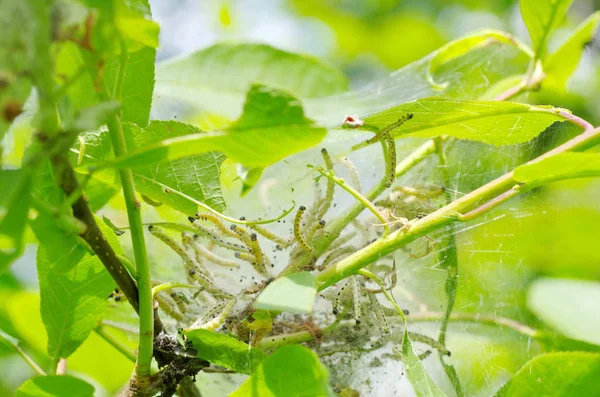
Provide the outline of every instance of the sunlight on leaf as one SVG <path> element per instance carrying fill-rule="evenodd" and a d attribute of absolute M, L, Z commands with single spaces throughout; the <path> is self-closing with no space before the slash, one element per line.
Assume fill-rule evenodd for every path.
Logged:
<path fill-rule="evenodd" d="M 545 55 L 550 32 L 556 28 L 562 21 L 573 0 L 521 0 L 520 5 L 522 17 L 529 31 L 531 39 L 537 59 L 543 59 Z"/>
<path fill-rule="evenodd" d="M 543 84 L 544 88 L 548 86 L 560 90 L 566 90 L 565 86 L 569 78 L 575 70 L 588 43 L 593 39 L 600 24 L 600 11 L 597 11 L 580 24 L 576 30 L 556 51 L 551 54 L 544 60 L 543 64 L 546 75 Z"/>

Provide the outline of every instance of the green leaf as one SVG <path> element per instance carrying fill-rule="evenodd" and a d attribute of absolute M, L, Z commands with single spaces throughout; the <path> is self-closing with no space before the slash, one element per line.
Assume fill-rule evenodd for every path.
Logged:
<path fill-rule="evenodd" d="M 526 363 L 511 380 L 500 389 L 495 397 L 527 397 L 534 396 L 557 397 L 588 396 L 595 396 L 600 395 L 600 354 L 571 352 L 567 353 L 549 353 L 538 356 Z"/>
<path fill-rule="evenodd" d="M 149 121 L 150 112 L 154 87 L 154 73 L 156 53 L 156 48 L 144 47 L 128 55 L 127 68 L 123 81 L 123 86 L 120 95 L 120 100 L 122 107 L 122 121 L 132 122 L 140 126 L 147 126 Z M 107 65 L 107 70 L 104 79 L 106 85 L 110 87 L 114 86 L 119 67 L 119 61 L 118 56 L 110 59 Z"/>
<path fill-rule="evenodd" d="M 0 196 L 0 272 L 5 271 L 12 262 L 22 254 L 24 245 L 23 238 L 26 223 L 30 205 L 30 197 L 32 182 L 32 174 L 31 169 L 20 169 L 18 170 L 0 170 L 0 190 L 2 193 Z"/>
<path fill-rule="evenodd" d="M 558 181 L 567 179 L 593 177 L 600 177 L 600 155 L 596 153 L 561 153 L 530 164 L 527 164 L 517 167 L 514 172 L 514 178 L 519 182 L 528 184 L 528 187 L 533 187 Z"/>
<path fill-rule="evenodd" d="M 268 166 L 290 155 L 314 146 L 326 136 L 326 130 L 314 125 L 312 121 L 306 118 L 298 100 L 284 92 L 255 84 L 249 91 L 242 116 L 223 132 L 204 133 L 196 129 L 196 133 L 178 138 L 174 138 L 141 148 L 107 165 L 111 167 L 134 167 L 151 162 L 160 162 L 177 159 L 209 151 L 220 151 L 233 160 L 251 168 Z M 187 126 L 190 130 L 195 127 Z"/>
<path fill-rule="evenodd" d="M 563 19 L 573 0 L 521 0 L 520 5 L 522 17 L 529 31 L 535 54 L 538 59 L 543 59 L 546 52 L 548 39 L 550 32 L 556 28 Z"/>
<path fill-rule="evenodd" d="M 594 37 L 600 23 L 600 11 L 597 11 L 588 17 L 585 21 L 581 23 L 573 34 L 553 53 L 546 58 L 543 63 L 543 69 L 546 74 L 543 84 L 544 88 L 548 86 L 560 90 L 565 90 L 566 83 L 575 70 L 586 46 Z"/>
<path fill-rule="evenodd" d="M 68 375 L 49 375 L 51 376 L 36 377 L 29 379 L 22 384 L 16 392 L 16 397 L 94 397 L 94 387 L 82 380 Z"/>
<path fill-rule="evenodd" d="M 334 395 L 329 385 L 329 375 L 325 366 L 321 364 L 316 354 L 306 347 L 299 345 L 284 346 L 264 361 L 238 389 L 228 396 L 233 397 L 269 397 L 292 396 L 333 397 Z"/>
<path fill-rule="evenodd" d="M 218 211 L 224 210 L 226 205 L 221 192 L 220 183 L 220 167 L 226 157 L 219 152 L 209 151 L 197 155 L 160 163 L 144 162 L 133 170 L 136 188 L 139 192 L 152 200 L 169 206 L 189 215 L 197 212 L 197 206 L 189 201 L 167 191 L 177 191 L 206 204 Z M 202 132 L 193 126 L 173 121 L 153 121 L 145 128 L 141 128 L 131 123 L 123 123 L 123 129 L 127 145 L 130 150 L 151 146 L 157 142 Z M 72 149 L 79 157 L 83 151 L 83 165 L 89 166 L 96 165 L 113 158 L 112 145 L 107 131 L 88 133 L 82 136 L 84 144 Z M 105 182 L 113 185 L 118 182 L 113 172 L 99 172 L 94 175 Z"/>
<path fill-rule="evenodd" d="M 459 58 L 476 49 L 499 43 L 504 43 L 510 45 L 514 45 L 526 52 L 530 50 L 512 36 L 502 31 L 490 30 L 484 30 L 484 31 L 452 41 L 443 46 L 434 53 L 429 63 L 429 67 L 427 73 L 427 77 L 431 84 L 437 89 L 445 89 L 449 84 L 449 82 L 436 82 L 433 75 L 440 66 L 453 60 Z"/>
<path fill-rule="evenodd" d="M 55 217 L 49 214 L 40 212 L 36 218 L 30 221 L 30 225 L 39 243 L 39 249 L 46 250 L 49 258 L 51 257 L 55 268 L 57 272 L 64 272 L 74 267 L 84 256 L 88 251 L 87 245 L 82 241 L 80 237 L 69 231 L 66 231 L 57 226 Z M 62 190 L 58 187 L 59 181 L 56 180 L 51 166 L 50 161 L 46 160 L 40 165 L 35 176 L 33 195 L 36 199 L 51 205 L 56 209 L 70 212 L 70 208 L 65 208 L 64 203 L 66 199 L 65 195 Z"/>
<path fill-rule="evenodd" d="M 559 279 L 544 278 L 535 281 L 530 288 L 527 299 L 528 308 L 532 311 L 542 320 L 556 330 L 569 337 L 577 340 L 600 345 L 600 335 L 597 331 L 600 327 L 600 318 L 597 314 L 597 303 L 600 299 L 600 283 L 591 281 Z"/>
<path fill-rule="evenodd" d="M 263 351 L 252 347 L 230 336 L 215 332 L 203 329 L 196 329 L 186 332 L 187 339 L 192 342 L 193 346 L 198 352 L 198 357 L 213 363 L 233 370 L 240 373 L 249 374 L 255 372 L 260 362 L 264 360 L 267 356 Z"/>
<path fill-rule="evenodd" d="M 40 289 L 42 318 L 48 334 L 48 354 L 52 357 L 58 357 L 65 358 L 70 356 L 85 340 L 101 318 L 108 303 L 107 297 L 115 287 L 115 283 L 96 255 L 80 261 L 73 269 L 66 272 L 58 273 L 52 260 L 44 249 L 39 249 L 37 259 L 37 266 Z"/>
<path fill-rule="evenodd" d="M 446 135 L 462 139 L 478 141 L 499 146 L 527 142 L 539 134 L 554 122 L 564 120 L 553 108 L 516 103 L 493 101 L 463 101 L 434 97 L 430 97 L 406 103 L 367 117 L 363 129 L 381 129 L 394 123 L 400 118 L 410 113 L 413 117 L 398 128 L 394 129 L 393 133 L 396 138 L 409 137 L 431 137 Z"/>
<path fill-rule="evenodd" d="M 315 276 L 308 272 L 301 272 L 280 278 L 269 284 L 260 294 L 256 300 L 254 305 L 257 309 L 266 310 L 296 313 L 312 313 L 314 300 L 317 292 Z"/>
<path fill-rule="evenodd" d="M 297 55 L 260 44 L 218 44 L 201 51 L 196 52 L 184 58 L 159 64 L 157 68 L 156 94 L 158 98 L 171 98 L 190 103 L 209 113 L 224 115 L 230 118 L 238 117 L 246 93 L 252 84 L 258 83 L 285 90 L 297 97 L 304 98 L 322 97 L 342 92 L 348 88 L 346 78 L 337 70 L 312 57 Z"/>
<path fill-rule="evenodd" d="M 446 395 L 433 381 L 426 372 L 420 359 L 414 350 L 406 329 L 405 329 L 402 341 L 402 358 L 405 368 L 407 376 L 417 396 L 418 397 L 446 397 Z"/>

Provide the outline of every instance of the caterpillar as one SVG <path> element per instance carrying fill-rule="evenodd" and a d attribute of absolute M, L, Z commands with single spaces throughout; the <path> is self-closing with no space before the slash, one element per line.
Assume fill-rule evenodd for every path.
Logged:
<path fill-rule="evenodd" d="M 362 188 L 361 186 L 359 174 L 357 169 L 354 164 L 350 159 L 346 157 L 342 157 L 337 159 L 342 165 L 348 169 L 350 175 L 350 179 L 352 183 L 353 186 L 357 191 L 362 192 Z"/>
<path fill-rule="evenodd" d="M 385 186 L 389 188 L 393 183 L 395 179 L 395 172 L 397 161 L 397 156 L 396 152 L 395 141 L 391 133 L 389 133 L 384 136 L 384 138 L 387 144 L 387 148 L 386 165 L 386 172 L 387 180 Z"/>
<path fill-rule="evenodd" d="M 232 294 L 223 290 L 214 284 L 214 283 L 210 278 L 203 274 L 197 269 L 189 269 L 188 272 L 189 277 L 200 285 L 205 288 L 205 290 L 214 295 L 222 295 L 228 297 L 232 297 Z"/>
<path fill-rule="evenodd" d="M 352 297 L 354 317 L 357 326 L 361 323 L 361 302 L 360 300 L 361 296 L 360 291 L 361 293 L 359 282 L 357 276 L 350 276 L 350 280 L 352 287 Z"/>
<path fill-rule="evenodd" d="M 328 267 L 328 266 L 339 258 L 345 255 L 350 254 L 357 251 L 356 247 L 350 246 L 345 246 L 330 252 L 325 258 L 322 263 L 319 267 L 320 270 L 323 270 Z"/>
<path fill-rule="evenodd" d="M 172 318 L 177 321 L 183 321 L 183 316 L 176 308 L 176 304 L 170 296 L 159 293 L 154 297 L 159 304 L 159 306 L 166 314 Z"/>
<path fill-rule="evenodd" d="M 185 268 L 189 270 L 198 267 L 194 260 L 184 247 L 161 230 L 157 227 L 153 225 L 149 225 L 148 229 L 151 234 L 162 241 L 181 257 L 183 259 Z"/>
<path fill-rule="evenodd" d="M 341 313 L 341 308 L 342 296 L 345 290 L 348 286 L 351 280 L 347 279 L 345 279 L 341 286 L 339 290 L 333 303 L 333 314 L 336 315 Z"/>
<path fill-rule="evenodd" d="M 319 220 L 319 221 L 313 224 L 306 234 L 305 239 L 307 241 L 312 241 L 313 236 L 314 236 L 317 231 L 324 228 L 326 223 L 324 220 Z"/>
<path fill-rule="evenodd" d="M 375 324 L 381 328 L 384 332 L 389 333 L 389 324 L 381 306 L 374 294 L 369 294 L 370 307 L 373 312 L 374 316 Z"/>
<path fill-rule="evenodd" d="M 238 268 L 239 264 L 232 260 L 227 259 L 215 254 L 212 252 L 199 242 L 197 241 L 199 237 L 198 235 L 193 235 L 190 240 L 188 244 L 194 251 L 198 257 L 205 258 L 209 261 L 220 266 L 231 268 Z"/>
<path fill-rule="evenodd" d="M 376 142 L 382 139 L 386 134 L 390 134 L 396 129 L 403 125 L 407 121 L 413 118 L 413 113 L 408 113 L 401 117 L 395 122 L 385 127 L 376 133 L 376 135 L 366 141 L 367 144 L 371 144 Z"/>
<path fill-rule="evenodd" d="M 180 292 L 171 292 L 170 296 L 172 297 L 178 308 L 181 313 L 186 313 L 188 310 L 188 306 L 190 303 L 189 299 L 182 293 Z"/>
<path fill-rule="evenodd" d="M 306 210 L 306 206 L 300 206 L 296 214 L 294 221 L 294 236 L 297 242 L 307 251 L 312 252 L 312 249 L 307 243 L 304 239 L 301 232 L 301 223 L 303 214 Z"/>
<path fill-rule="evenodd" d="M 242 251 L 249 252 L 249 248 L 239 244 L 232 243 L 228 241 L 223 239 L 211 231 L 200 224 L 196 218 L 190 216 L 188 219 L 193 226 L 197 229 L 200 235 L 209 239 L 219 246 L 235 251 Z"/>
<path fill-rule="evenodd" d="M 220 326 L 224 322 L 231 312 L 236 302 L 236 299 L 232 299 L 225 302 L 218 304 L 209 310 L 203 317 L 199 319 L 190 326 L 190 329 L 194 329 L 199 328 L 210 330 L 214 330 Z"/>
<path fill-rule="evenodd" d="M 322 219 L 329 209 L 333 200 L 335 183 L 331 179 L 327 179 L 327 185 L 325 195 L 318 210 L 316 215 L 316 219 Z M 333 162 L 329 154 L 325 148 L 320 150 L 327 170 L 333 170 Z"/>
<path fill-rule="evenodd" d="M 238 236 L 225 226 L 225 225 L 216 215 L 208 213 L 196 213 L 195 215 L 198 220 L 211 222 L 225 235 L 236 238 Z"/>
<path fill-rule="evenodd" d="M 281 237 L 262 226 L 258 225 L 250 225 L 249 227 L 264 237 L 278 244 L 281 248 L 286 248 L 290 243 L 286 238 Z M 240 220 L 245 220 L 245 217 L 240 217 Z"/>

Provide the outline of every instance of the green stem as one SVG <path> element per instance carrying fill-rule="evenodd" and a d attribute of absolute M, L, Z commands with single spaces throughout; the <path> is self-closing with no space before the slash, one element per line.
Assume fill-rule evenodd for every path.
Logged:
<path fill-rule="evenodd" d="M 17 340 L 1 331 L 0 332 L 0 340 L 11 347 L 37 374 L 44 376 L 46 375 L 45 371 L 30 357 L 18 346 Z"/>
<path fill-rule="evenodd" d="M 514 179 L 511 171 L 428 215 L 422 218 L 413 221 L 406 227 L 396 231 L 384 238 L 378 240 L 326 269 L 317 275 L 318 290 L 322 290 L 350 275 L 355 274 L 362 268 L 382 257 L 389 254 L 415 240 L 427 234 L 437 230 L 458 220 L 462 215 L 476 208 L 480 203 L 489 201 L 508 191 L 518 184 Z M 581 151 L 589 148 L 600 142 L 600 128 L 588 129 L 583 133 L 532 161 L 533 162 L 562 153 L 570 151 Z M 480 213 L 480 215 L 495 207 L 491 206 Z M 583 125 L 577 121 L 576 124 Z"/>
<path fill-rule="evenodd" d="M 154 322 L 154 314 L 151 279 L 141 214 L 141 204 L 136 195 L 132 171 L 128 169 L 120 169 L 119 173 L 125 200 L 134 254 L 137 277 L 139 309 L 139 342 L 138 355 L 135 370 L 136 375 L 147 378 L 150 374 L 153 351 Z M 119 114 L 109 118 L 107 125 L 116 157 L 124 156 L 128 153 Z M 105 91 L 104 96 L 119 100 L 126 72 L 128 60 L 128 54 L 125 42 L 121 39 L 121 53 L 115 85 L 111 96 Z"/>
<path fill-rule="evenodd" d="M 136 360 L 136 356 L 134 352 L 127 346 L 121 341 L 113 335 L 106 331 L 103 326 L 99 326 L 94 330 L 100 337 L 110 344 L 117 350 L 134 363 Z"/>
<path fill-rule="evenodd" d="M 406 324 L 406 316 L 403 310 L 399 306 L 394 299 L 389 293 L 386 289 L 385 285 L 381 279 L 367 269 L 361 269 L 358 273 L 363 276 L 368 278 L 372 280 L 380 287 L 382 292 L 386 298 L 394 307 L 398 313 L 404 324 Z"/>
<path fill-rule="evenodd" d="M 449 319 L 450 321 L 459 322 L 470 322 L 487 325 L 508 328 L 521 334 L 528 337 L 535 338 L 541 335 L 541 332 L 517 321 L 503 317 L 481 315 L 477 313 L 452 313 Z M 445 313 L 441 312 L 419 312 L 408 315 L 409 322 L 438 322 L 441 317 L 445 316 Z"/>
<path fill-rule="evenodd" d="M 372 213 L 378 219 L 383 223 L 380 225 L 384 227 L 384 231 L 383 236 L 387 236 L 390 232 L 388 221 L 380 212 L 371 201 L 347 183 L 345 181 L 343 178 L 336 177 L 333 173 L 333 171 L 326 171 L 320 167 L 314 167 L 315 170 L 339 186 L 350 194 L 359 202 Z"/>
<path fill-rule="evenodd" d="M 327 226 L 324 232 L 314 241 L 309 243 L 313 247 L 315 256 L 319 256 L 326 252 L 332 243 L 339 237 L 342 232 L 352 221 L 358 217 L 365 207 L 361 202 L 356 202 L 353 206 L 348 209 L 345 214 L 337 218 Z M 403 175 L 430 155 L 435 152 L 435 145 L 433 140 L 428 140 L 414 151 L 396 166 L 396 179 Z M 303 268 L 313 259 L 312 255 L 305 255 L 299 257 L 288 266 L 280 275 L 283 276 L 294 273 L 299 269 Z M 373 201 L 382 193 L 386 190 L 386 178 L 384 177 L 367 193 L 363 196 L 370 201 Z"/>
<path fill-rule="evenodd" d="M 186 288 L 191 289 L 198 288 L 200 287 L 196 285 L 192 285 L 178 282 L 167 282 L 158 285 L 152 288 L 152 293 L 153 297 L 156 293 L 163 291 L 175 288 Z"/>
<path fill-rule="evenodd" d="M 154 315 L 151 280 L 141 215 L 141 204 L 137 198 L 132 173 L 130 169 L 120 169 L 119 172 L 125 200 L 135 260 L 139 298 L 139 314 L 140 320 L 138 357 L 135 370 L 138 376 L 146 377 L 150 375 L 150 371 L 153 352 Z M 127 151 L 121 122 L 118 116 L 112 116 L 107 123 L 116 157 L 127 155 Z"/>

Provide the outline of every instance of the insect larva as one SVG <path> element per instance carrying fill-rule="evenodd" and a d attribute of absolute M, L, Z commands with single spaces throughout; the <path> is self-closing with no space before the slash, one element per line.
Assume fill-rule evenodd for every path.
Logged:
<path fill-rule="evenodd" d="M 190 302 L 184 294 L 180 292 L 171 292 L 170 296 L 172 297 L 178 308 L 181 313 L 186 313 L 188 309 L 188 306 Z"/>
<path fill-rule="evenodd" d="M 312 239 L 316 232 L 324 228 L 326 223 L 324 220 L 319 220 L 319 222 L 313 223 L 313 224 L 310 228 L 306 234 L 305 239 L 307 241 L 312 241 Z"/>
<path fill-rule="evenodd" d="M 255 267 L 254 267 L 257 272 L 265 277 L 269 277 L 270 276 L 267 270 L 267 266 L 266 265 L 268 261 L 262 251 L 258 242 L 257 234 L 253 232 L 250 236 L 250 241 L 252 250 L 256 258 Z"/>
<path fill-rule="evenodd" d="M 183 246 L 169 236 L 156 226 L 150 225 L 147 227 L 151 234 L 161 240 L 182 258 L 184 262 L 184 266 L 189 270 L 197 267 L 195 262 L 191 255 L 187 252 Z"/>
<path fill-rule="evenodd" d="M 341 247 L 348 242 L 357 236 L 358 232 L 356 231 L 352 231 L 340 237 L 333 241 L 333 243 L 329 246 L 329 250 L 335 250 Z"/>
<path fill-rule="evenodd" d="M 198 284 L 205 288 L 205 290 L 214 295 L 221 295 L 229 297 L 233 296 L 232 294 L 222 290 L 222 289 L 215 285 L 213 281 L 210 278 L 198 271 L 198 269 L 189 269 L 188 274 L 192 280 L 196 281 Z"/>
<path fill-rule="evenodd" d="M 316 215 L 316 219 L 322 219 L 329 209 L 333 200 L 335 183 L 331 179 L 327 178 L 327 185 L 325 195 L 318 210 Z M 333 164 L 332 160 L 330 156 L 324 147 L 321 151 L 324 162 L 327 170 L 333 170 Z"/>
<path fill-rule="evenodd" d="M 356 324 L 358 326 L 361 322 L 361 302 L 360 300 L 361 296 L 360 291 L 361 293 L 360 287 L 357 276 L 350 276 L 350 280 L 352 288 L 352 297 L 354 316 Z"/>
<path fill-rule="evenodd" d="M 276 243 L 283 248 L 285 248 L 289 246 L 289 241 L 285 238 L 281 237 L 265 228 L 259 225 L 251 225 L 250 227 L 258 233 L 262 235 L 264 237 Z"/>
<path fill-rule="evenodd" d="M 221 303 L 215 306 L 206 313 L 202 318 L 197 320 L 194 324 L 191 325 L 190 329 L 200 328 L 210 330 L 214 330 L 220 326 L 224 322 L 231 312 L 236 302 L 235 298 Z"/>
<path fill-rule="evenodd" d="M 370 310 L 373 312 L 376 325 L 380 327 L 384 332 L 389 333 L 389 324 L 381 306 L 374 294 L 368 294 L 370 303 Z"/>
<path fill-rule="evenodd" d="M 350 175 L 350 179 L 352 183 L 353 186 L 357 191 L 362 192 L 362 191 L 359 174 L 357 169 L 352 161 L 346 157 L 342 157 L 344 158 L 339 158 L 337 159 L 342 165 L 348 169 Z"/>
<path fill-rule="evenodd" d="M 197 259 L 201 258 L 205 258 L 209 261 L 220 266 L 231 268 L 238 268 L 239 264 L 236 262 L 222 257 L 215 254 L 208 249 L 197 240 L 199 235 L 195 235 L 191 237 L 184 236 L 184 240 L 185 238 L 184 244 L 188 244 L 194 251 L 196 253 Z"/>
<path fill-rule="evenodd" d="M 345 255 L 350 254 L 357 251 L 356 247 L 348 246 L 346 247 L 342 247 L 331 252 L 326 256 L 322 263 L 319 267 L 319 270 L 323 270 L 328 267 L 328 266 L 339 258 Z"/>
<path fill-rule="evenodd" d="M 225 235 L 232 237 L 237 238 L 237 235 L 225 226 L 225 225 L 216 215 L 208 213 L 196 213 L 196 217 L 198 220 L 211 222 Z"/>
<path fill-rule="evenodd" d="M 348 286 L 350 282 L 350 280 L 346 279 L 341 285 L 339 290 L 333 303 L 333 314 L 336 315 L 340 313 L 341 313 L 341 308 L 342 296 L 345 290 Z"/>
<path fill-rule="evenodd" d="M 249 252 L 249 249 L 243 245 L 232 243 L 223 239 L 211 231 L 200 224 L 196 218 L 192 217 L 188 217 L 188 219 L 193 226 L 197 229 L 200 235 L 209 239 L 219 246 L 235 251 L 242 251 Z"/>
<path fill-rule="evenodd" d="M 390 187 L 393 183 L 395 179 L 395 171 L 397 160 L 396 156 L 396 152 L 395 141 L 391 133 L 387 133 L 384 137 L 387 143 L 386 169 L 387 180 L 385 186 Z"/>
<path fill-rule="evenodd" d="M 296 214 L 294 221 L 294 236 L 297 242 L 307 251 L 312 252 L 312 248 L 307 244 L 302 235 L 301 230 L 301 223 L 303 214 L 306 210 L 306 206 L 300 206 Z"/>
<path fill-rule="evenodd" d="M 407 121 L 413 119 L 413 113 L 409 113 L 399 118 L 396 122 L 389 125 L 380 130 L 376 135 L 366 141 L 366 143 L 370 144 L 374 143 L 378 141 L 387 134 L 390 133 L 390 134 L 396 129 L 403 125 Z"/>
<path fill-rule="evenodd" d="M 155 295 L 155 300 L 159 303 L 159 307 L 170 317 L 177 321 L 183 321 L 183 315 L 176 310 L 176 303 L 167 295 L 162 294 L 164 293 L 159 293 Z"/>

